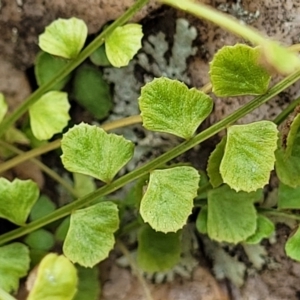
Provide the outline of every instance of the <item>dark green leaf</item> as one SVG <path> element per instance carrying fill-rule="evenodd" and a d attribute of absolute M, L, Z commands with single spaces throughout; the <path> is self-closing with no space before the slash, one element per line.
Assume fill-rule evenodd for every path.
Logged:
<path fill-rule="evenodd" d="M 286 254 L 291 258 L 297 261 L 300 261 L 300 250 L 299 252 L 300 246 L 300 228 L 298 227 L 297 231 L 294 233 L 292 235 L 287 241 L 285 247 Z"/>
<path fill-rule="evenodd" d="M 111 66 L 111 64 L 107 57 L 105 49 L 105 44 L 104 44 L 101 46 L 95 51 L 90 55 L 90 59 L 94 65 L 95 64 L 97 66 L 108 67 L 106 66 Z"/>
<path fill-rule="evenodd" d="M 138 238 L 138 245 L 137 262 L 139 266 L 143 271 L 152 273 L 155 272 L 167 271 L 177 264 L 180 258 L 181 248 L 181 232 L 171 233 L 164 234 L 166 233 L 157 232 L 147 225 L 144 225 L 140 230 Z"/>
<path fill-rule="evenodd" d="M 247 238 L 246 243 L 249 244 L 256 244 L 260 243 L 262 239 L 270 237 L 270 236 L 275 230 L 275 228 L 274 223 L 267 218 L 262 215 L 258 215 L 257 220 L 257 225 L 256 232 L 251 236 Z"/>
<path fill-rule="evenodd" d="M 219 143 L 211 154 L 208 161 L 207 172 L 210 179 L 210 181 L 211 185 L 215 188 L 219 186 L 224 182 L 220 173 L 220 166 L 222 159 L 224 155 L 226 143 L 226 137 L 223 137 L 220 143 Z"/>
<path fill-rule="evenodd" d="M 76 266 L 77 270 L 79 279 L 78 290 L 75 296 L 74 300 L 95 300 L 99 299 L 99 297 L 101 289 L 99 275 L 99 267 L 97 266 L 93 268 L 85 268 L 80 266 Z"/>
<path fill-rule="evenodd" d="M 39 229 L 35 231 L 34 231 L 27 235 L 24 241 L 29 247 L 41 250 L 47 250 L 49 251 L 54 246 L 55 242 L 53 235 L 53 234 L 48 231 L 44 229 Z"/>
<path fill-rule="evenodd" d="M 45 195 L 41 195 L 37 201 L 34 205 L 30 213 L 30 215 L 29 217 L 31 221 L 34 221 L 49 214 L 55 210 L 56 209 L 56 205 L 51 201 L 49 197 Z"/>
<path fill-rule="evenodd" d="M 285 151 L 282 149 L 278 149 L 275 153 L 276 157 L 276 171 L 277 175 L 281 182 L 291 187 L 295 188 L 299 186 L 300 186 L 300 155 L 298 156 L 291 156 L 287 158 L 286 155 Z"/>
<path fill-rule="evenodd" d="M 197 217 L 196 223 L 196 227 L 199 232 L 203 234 L 207 234 L 207 223 L 208 213 L 208 209 L 207 205 L 206 205 L 202 207 L 200 212 Z"/>
<path fill-rule="evenodd" d="M 77 102 L 81 105 L 91 113 L 98 119 L 103 119 L 108 116 L 109 112 L 112 108 L 113 104 L 109 86 L 107 82 L 103 78 L 101 71 L 96 68 L 92 66 L 87 65 L 83 65 L 76 71 L 73 86 L 73 94 Z"/>
<path fill-rule="evenodd" d="M 281 209 L 300 209 L 300 186 L 294 188 L 284 184 L 280 182 L 278 190 L 278 208 Z"/>
<path fill-rule="evenodd" d="M 49 54 L 45 52 L 41 51 L 37 56 L 36 58 L 35 65 L 35 74 L 38 85 L 41 86 L 51 80 L 69 61 L 60 57 L 56 57 Z M 70 74 L 56 84 L 50 89 L 54 90 L 61 90 L 69 80 L 71 78 L 71 74 Z"/>

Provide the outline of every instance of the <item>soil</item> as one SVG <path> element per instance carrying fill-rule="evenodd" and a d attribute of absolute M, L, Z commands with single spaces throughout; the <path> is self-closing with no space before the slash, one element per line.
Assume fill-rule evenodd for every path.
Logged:
<path fill-rule="evenodd" d="M 52 20 L 75 16 L 82 19 L 87 23 L 91 36 L 97 33 L 106 23 L 115 19 L 135 1 L 97 0 L 82 1 L 76 0 L 57 0 L 53 1 L 33 0 L 1 0 L 0 6 L 0 91 L 5 94 L 11 111 L 33 91 L 34 83 L 32 68 L 38 50 L 37 37 Z M 155 284 L 147 280 L 147 284 L 154 300 L 177 300 L 181 299 L 188 300 L 223 300 L 227 299 L 238 300 L 258 300 L 262 299 L 279 300 L 293 300 L 300 299 L 300 289 L 298 285 L 300 278 L 300 264 L 288 259 L 284 252 L 284 245 L 294 224 L 284 225 L 281 220 L 277 226 L 275 243 L 265 242 L 266 258 L 260 270 L 255 270 L 240 248 L 236 248 L 229 253 L 237 257 L 247 265 L 243 286 L 237 287 L 228 278 L 220 279 L 214 274 L 211 259 L 206 253 L 200 236 L 197 254 L 198 264 L 193 270 L 190 278 L 185 279 L 177 275 L 172 283 Z M 224 45 L 233 45 L 240 40 L 236 37 L 213 25 L 181 12 L 165 7 L 161 7 L 153 0 L 133 21 L 142 21 L 146 36 L 161 31 L 165 33 L 169 41 L 173 41 L 175 19 L 186 18 L 197 30 L 197 37 L 194 43 L 198 53 L 188 60 L 188 70 L 192 86 L 201 87 L 209 81 L 208 74 L 209 63 L 216 51 Z M 298 16 L 300 12 L 300 1 L 260 0 L 227 1 L 207 0 L 202 2 L 212 5 L 234 16 L 287 45 L 299 42 L 300 21 Z M 132 299 L 147 299 L 142 285 L 129 269 L 117 266 L 115 262 L 116 256 L 114 251 L 109 259 L 101 265 L 101 274 L 103 286 L 101 299 L 105 300 Z M 272 119 L 290 102 L 299 96 L 299 82 L 239 122 L 247 123 L 263 119 Z M 215 99 L 215 109 L 207 123 L 214 123 L 233 111 L 250 99 L 247 97 L 239 98 Z M 8 176 L 19 176 L 23 178 L 33 178 L 41 187 L 45 186 L 46 192 L 51 189 L 41 171 L 24 164 Z M 186 154 L 183 158 L 188 160 L 195 166 L 206 167 L 198 161 L 198 149 Z M 219 138 L 215 138 L 202 145 L 201 152 L 207 157 Z M 21 289 L 18 299 L 23 299 L 25 291 Z M 137 77 L 143 78 L 144 74 L 136 74 Z M 271 185 L 270 191 L 276 186 Z M 47 164 L 47 158 L 43 161 Z"/>

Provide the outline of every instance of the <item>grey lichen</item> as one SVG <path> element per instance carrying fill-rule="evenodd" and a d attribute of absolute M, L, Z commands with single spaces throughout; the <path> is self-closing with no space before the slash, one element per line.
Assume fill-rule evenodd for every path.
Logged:
<path fill-rule="evenodd" d="M 172 54 L 168 62 L 165 58 L 165 55 L 169 48 L 169 44 L 167 43 L 165 34 L 161 32 L 156 36 L 151 35 L 145 43 L 144 48 L 145 52 L 138 55 L 138 62 L 147 72 L 153 74 L 155 78 L 163 76 L 182 81 L 188 84 L 190 83 L 190 79 L 186 72 L 187 68 L 187 58 L 196 54 L 197 49 L 191 45 L 197 36 L 197 32 L 195 28 L 190 26 L 187 20 L 183 19 L 178 19 L 176 23 L 176 32 L 174 36 L 174 44 L 172 50 Z M 155 62 L 153 65 L 149 63 L 148 55 L 152 56 Z"/>

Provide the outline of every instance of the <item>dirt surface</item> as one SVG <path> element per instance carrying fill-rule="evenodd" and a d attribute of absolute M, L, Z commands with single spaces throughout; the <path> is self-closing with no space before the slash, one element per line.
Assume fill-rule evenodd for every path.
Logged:
<path fill-rule="evenodd" d="M 103 25 L 119 16 L 119 15 L 135 1 L 91 0 L 87 1 L 67 0 L 44 1 L 40 0 L 1 0 L 0 5 L 0 89 L 9 101 L 10 111 L 31 93 L 31 88 L 26 70 L 32 67 L 38 49 L 37 42 L 38 36 L 51 21 L 60 17 L 65 18 L 75 16 L 83 19 L 88 25 L 90 35 L 97 33 Z M 284 244 L 292 229 L 280 223 L 277 228 L 275 243 L 266 242 L 264 249 L 266 250 L 261 268 L 254 268 L 241 249 L 236 249 L 230 252 L 231 256 L 244 263 L 247 267 L 244 273 L 245 283 L 238 287 L 226 278 L 220 279 L 213 271 L 213 261 L 205 252 L 205 245 L 199 242 L 198 254 L 201 259 L 192 272 L 190 279 L 183 279 L 178 276 L 172 283 L 156 284 L 146 281 L 154 300 L 183 300 L 225 300 L 229 299 L 240 300 L 258 300 L 262 299 L 279 300 L 300 300 L 300 289 L 298 285 L 300 278 L 300 265 L 285 257 Z M 239 39 L 211 24 L 166 7 L 161 8 L 154 0 L 134 20 L 142 20 L 148 35 L 161 31 L 165 33 L 168 40 L 173 41 L 175 19 L 184 18 L 197 29 L 197 36 L 193 44 L 197 48 L 196 55 L 189 58 L 188 70 L 192 86 L 201 87 L 209 81 L 208 74 L 209 63 L 216 51 L 224 45 L 234 45 Z M 300 22 L 300 1 L 263 0 L 225 1 L 207 0 L 206 4 L 211 4 L 253 26 L 287 45 L 299 42 Z M 102 300 L 132 299 L 147 299 L 140 281 L 127 269 L 118 267 L 111 260 L 107 268 L 101 268 L 104 275 Z M 298 83 L 242 120 L 243 123 L 263 119 L 272 119 L 291 101 L 300 95 Z M 210 118 L 210 123 L 214 123 L 250 99 L 248 97 L 238 98 L 215 99 L 214 112 Z M 34 176 L 29 174 L 22 174 L 23 178 Z M 40 186 L 44 184 L 39 173 Z M 23 167 L 23 171 L 31 168 Z"/>

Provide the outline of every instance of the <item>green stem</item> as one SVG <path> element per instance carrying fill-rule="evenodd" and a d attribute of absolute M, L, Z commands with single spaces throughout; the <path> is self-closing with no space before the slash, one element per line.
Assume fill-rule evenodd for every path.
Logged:
<path fill-rule="evenodd" d="M 52 170 L 47 166 L 37 159 L 31 158 L 33 159 L 29 159 L 38 166 L 41 170 L 47 174 L 64 187 L 73 197 L 78 198 L 79 196 L 75 189 L 65 180 L 55 172 Z M 20 156 L 21 156 L 26 153 L 22 151 L 12 145 L 0 140 L 0 145 L 5 148 L 15 153 L 20 154 Z"/>
<path fill-rule="evenodd" d="M 294 110 L 296 106 L 300 105 L 300 97 L 290 103 L 273 121 L 276 125 L 279 125 L 284 122 L 284 121 L 288 116 Z"/>
<path fill-rule="evenodd" d="M 214 23 L 234 34 L 250 41 L 254 44 L 259 45 L 264 44 L 266 37 L 256 30 L 248 25 L 243 25 L 237 20 L 217 10 L 203 4 L 199 3 L 195 3 L 190 0 L 181 1 L 175 0 L 158 0 L 163 3 L 185 11 L 198 17 L 205 19 Z"/>
<path fill-rule="evenodd" d="M 22 236 L 46 225 L 62 218 L 70 214 L 75 210 L 87 205 L 97 199 L 113 192 L 119 189 L 130 182 L 146 174 L 176 157 L 216 134 L 263 104 L 298 80 L 300 77 L 300 69 L 287 77 L 273 87 L 265 94 L 255 98 L 222 120 L 208 128 L 189 140 L 185 141 L 179 145 L 155 159 L 127 174 L 117 179 L 111 183 L 102 187 L 95 191 L 69 204 L 58 209 L 52 213 L 28 224 L 23 227 L 11 231 L 0 236 L 0 245 L 8 242 Z"/>
<path fill-rule="evenodd" d="M 300 221 L 300 215 L 298 215 L 287 213 L 273 209 L 261 208 L 257 208 L 258 212 L 267 215 L 272 215 L 274 216 L 287 218 L 292 219 L 299 221 Z"/>
<path fill-rule="evenodd" d="M 86 59 L 99 47 L 103 44 L 105 40 L 117 27 L 122 26 L 126 22 L 137 12 L 145 5 L 150 1 L 148 0 L 137 0 L 135 4 L 128 9 L 125 13 L 109 26 L 92 42 L 80 53 L 76 59 L 72 60 L 64 67 L 48 82 L 40 87 L 25 100 L 12 114 L 6 117 L 0 125 L 0 137 L 2 137 L 9 127 L 10 127 L 14 124 L 16 120 L 20 118 L 33 104 L 37 102 L 42 95 L 63 79 Z"/>
<path fill-rule="evenodd" d="M 0 287 L 0 300 L 15 300 L 17 299 L 11 296 L 11 295 L 6 292 Z"/>
<path fill-rule="evenodd" d="M 35 148 L 31 150 L 21 154 L 7 161 L 0 164 L 0 173 L 1 173 L 25 161 L 49 152 L 60 147 L 61 141 L 60 139 L 59 139 L 41 146 L 37 148 Z"/>

